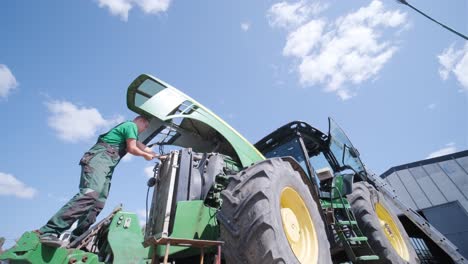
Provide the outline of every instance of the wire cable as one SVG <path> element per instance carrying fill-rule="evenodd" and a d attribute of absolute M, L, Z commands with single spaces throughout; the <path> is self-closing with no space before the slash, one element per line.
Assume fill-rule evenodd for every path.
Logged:
<path fill-rule="evenodd" d="M 147 230 L 148 224 L 148 202 L 149 192 L 151 187 L 149 185 L 147 189 L 146 200 L 146 209 L 145 218 L 146 216 L 145 222 L 146 220 L 145 225 L 146 225 L 145 230 Z"/>
<path fill-rule="evenodd" d="M 405 0 L 395 0 L 398 2 L 402 4 L 406 5 L 422 15 L 432 21 L 438 24 L 444 28 L 448 30 L 466 40 L 468 40 L 468 37 L 465 35 L 456 31 L 453 29 L 445 25 L 429 16 L 418 9 L 409 3 Z"/>

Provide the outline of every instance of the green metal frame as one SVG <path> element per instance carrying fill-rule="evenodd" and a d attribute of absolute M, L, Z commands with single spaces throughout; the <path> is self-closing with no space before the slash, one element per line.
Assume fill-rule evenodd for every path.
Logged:
<path fill-rule="evenodd" d="M 121 211 L 114 216 L 110 225 L 109 226 L 109 232 L 107 236 L 108 247 L 107 252 L 112 252 L 113 256 L 113 263 L 151 263 L 151 257 L 149 248 L 145 248 L 142 243 L 144 239 L 143 232 L 140 226 L 138 216 L 134 213 Z"/>
<path fill-rule="evenodd" d="M 219 240 L 219 232 L 218 223 L 216 219 L 216 214 L 217 210 L 213 208 L 205 206 L 201 200 L 196 200 L 194 201 L 186 201 L 178 202 L 175 217 L 175 219 L 172 231 L 169 237 L 174 238 L 189 239 L 212 240 Z M 191 256 L 199 254 L 199 249 L 179 246 L 170 246 L 169 255 L 173 256 L 182 257 Z M 166 250 L 166 246 L 161 245 L 157 247 L 157 253 L 159 256 L 163 256 Z M 209 249 L 204 252 L 210 252 Z"/>
<path fill-rule="evenodd" d="M 87 264 L 94 264 L 99 263 L 97 255 L 80 250 L 60 248 L 52 248 L 41 244 L 37 234 L 33 232 L 25 232 L 14 247 L 6 251 L 0 256 L 0 260 L 8 260 L 11 264 L 20 263 L 43 264 L 49 264 L 84 263 L 85 260 Z"/>
<path fill-rule="evenodd" d="M 143 235 L 136 213 L 118 212 L 113 218 L 108 227 L 109 229 L 106 240 L 107 244 L 104 248 L 101 248 L 101 254 L 112 252 L 113 258 L 112 263 L 151 263 L 150 249 L 142 247 Z M 79 264 L 81 263 L 92 264 L 105 263 L 99 261 L 98 255 L 94 253 L 76 249 L 58 248 L 49 247 L 41 244 L 37 234 L 33 232 L 25 232 L 14 247 L 8 250 L 0 256 L 0 260 L 9 260 L 11 264 L 18 263 L 45 264 L 65 264 L 72 263 Z"/>

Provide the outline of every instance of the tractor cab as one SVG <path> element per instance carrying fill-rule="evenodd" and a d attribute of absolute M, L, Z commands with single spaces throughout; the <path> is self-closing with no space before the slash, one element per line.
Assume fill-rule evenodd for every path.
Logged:
<path fill-rule="evenodd" d="M 364 167 L 359 157 L 359 153 L 354 147 L 344 132 L 333 119 L 329 118 L 329 131 L 327 135 L 305 123 L 300 121 L 295 121 L 283 126 L 258 142 L 254 145 L 268 158 L 292 156 L 299 163 L 309 180 L 307 184 L 311 190 L 311 193 L 320 209 L 324 221 L 335 261 L 340 263 L 350 259 L 357 262 L 368 260 L 378 260 L 379 258 L 372 249 L 366 237 L 357 224 L 357 220 L 351 209 L 351 205 L 347 198 L 353 191 L 353 183 L 357 181 L 365 181 L 367 177 Z M 360 255 L 365 251 L 368 255 Z"/>
<path fill-rule="evenodd" d="M 359 157 L 359 152 L 354 147 L 344 132 L 333 119 L 329 118 L 329 131 L 328 135 L 302 121 L 294 121 L 279 128 L 255 144 L 256 148 L 268 158 L 290 156 L 296 160 L 307 174 L 312 183 L 320 187 L 324 185 L 336 175 L 351 175 L 346 177 L 352 182 L 352 178 L 356 175 L 362 179 L 365 179 L 365 169 Z"/>

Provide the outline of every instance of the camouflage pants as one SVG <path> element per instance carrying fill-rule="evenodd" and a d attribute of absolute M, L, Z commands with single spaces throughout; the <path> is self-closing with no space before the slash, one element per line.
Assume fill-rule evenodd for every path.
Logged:
<path fill-rule="evenodd" d="M 96 143 L 88 152 L 86 152 L 80 161 L 81 169 L 81 175 L 79 188 L 79 192 L 58 211 L 39 231 L 45 234 L 55 234 L 59 235 L 70 228 L 74 222 L 78 220 L 77 228 L 72 233 L 72 238 L 76 238 L 89 229 L 90 226 L 95 222 L 97 217 L 103 208 L 109 193 L 112 175 L 115 167 L 118 163 L 120 158 L 117 151 L 100 143 Z"/>

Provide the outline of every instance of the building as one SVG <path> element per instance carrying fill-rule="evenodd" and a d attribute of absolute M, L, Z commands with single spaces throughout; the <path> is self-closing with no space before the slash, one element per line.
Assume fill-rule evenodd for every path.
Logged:
<path fill-rule="evenodd" d="M 458 247 L 460 252 L 464 256 L 468 258 L 468 150 L 393 167 L 380 176 L 395 189 L 399 197 L 404 203 L 420 213 L 424 217 L 453 243 Z M 439 256 L 438 248 L 399 211 L 399 216 L 414 245 L 422 263 L 446 263 L 443 254 Z"/>

